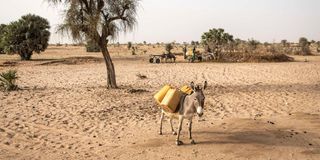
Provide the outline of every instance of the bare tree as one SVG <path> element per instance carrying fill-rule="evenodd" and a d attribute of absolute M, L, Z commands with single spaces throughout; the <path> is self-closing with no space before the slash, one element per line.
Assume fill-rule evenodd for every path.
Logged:
<path fill-rule="evenodd" d="M 108 88 L 117 88 L 116 78 L 114 66 L 110 55 L 108 50 L 107 45 L 110 39 L 113 39 L 118 36 L 119 32 L 126 32 L 132 30 L 136 23 L 137 10 L 139 5 L 139 0 L 47 0 L 55 4 L 64 4 L 66 8 L 64 18 L 64 22 L 60 25 L 59 30 L 62 31 L 68 31 L 75 40 L 83 40 L 84 38 L 89 39 L 97 43 L 100 47 L 106 64 L 107 72 L 107 84 Z"/>

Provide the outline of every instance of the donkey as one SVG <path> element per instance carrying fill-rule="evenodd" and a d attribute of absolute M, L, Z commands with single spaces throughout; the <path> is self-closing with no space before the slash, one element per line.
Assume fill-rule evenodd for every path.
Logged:
<path fill-rule="evenodd" d="M 173 53 L 169 53 L 165 54 L 165 53 L 161 55 L 161 59 L 163 60 L 164 59 L 167 64 L 168 60 L 172 61 L 170 62 L 175 62 L 176 58 L 176 57 Z"/>
<path fill-rule="evenodd" d="M 171 130 L 173 134 L 173 135 L 177 135 L 176 141 L 176 145 L 181 145 L 184 143 L 178 138 L 180 138 L 180 134 L 182 127 L 183 120 L 186 119 L 189 121 L 188 125 L 189 131 L 189 135 L 190 143 L 195 145 L 195 141 L 193 140 L 191 130 L 192 132 L 192 119 L 195 113 L 200 117 L 204 114 L 203 113 L 205 98 L 203 92 L 207 87 L 207 81 L 205 81 L 203 86 L 199 86 L 199 85 L 195 86 L 193 82 L 190 83 L 190 87 L 193 89 L 193 93 L 189 95 L 185 95 L 181 98 L 179 106 L 180 108 L 177 109 L 176 113 L 171 113 L 167 112 L 162 109 L 161 111 L 160 124 L 160 129 L 159 134 L 162 135 L 162 124 L 165 114 L 168 118 L 169 116 L 169 121 L 171 126 Z M 179 121 L 178 126 L 178 130 L 177 128 L 178 133 L 176 132 L 175 131 L 172 125 L 172 120 L 174 119 L 178 119 Z"/>

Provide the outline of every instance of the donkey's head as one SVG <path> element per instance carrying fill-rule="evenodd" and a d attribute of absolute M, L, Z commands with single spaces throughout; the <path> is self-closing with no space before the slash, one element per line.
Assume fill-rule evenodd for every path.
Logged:
<path fill-rule="evenodd" d="M 200 118 L 203 115 L 203 111 L 204 107 L 205 97 L 203 93 L 203 90 L 205 90 L 207 86 L 207 81 L 205 81 L 203 86 L 199 85 L 194 85 L 193 81 L 192 83 L 191 81 L 190 86 L 193 90 L 193 94 L 192 92 L 191 97 L 192 99 L 191 100 L 196 110 L 196 112 Z"/>

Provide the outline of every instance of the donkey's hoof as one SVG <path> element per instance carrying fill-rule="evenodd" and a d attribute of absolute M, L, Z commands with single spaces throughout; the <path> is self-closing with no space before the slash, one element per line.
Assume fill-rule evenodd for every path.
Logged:
<path fill-rule="evenodd" d="M 195 145 L 197 143 L 193 140 L 194 139 L 190 140 L 190 144 Z"/>
<path fill-rule="evenodd" d="M 181 141 L 176 141 L 176 145 L 179 146 L 179 145 L 183 145 L 183 142 Z"/>
<path fill-rule="evenodd" d="M 162 132 L 159 132 L 159 135 L 162 135 Z"/>
<path fill-rule="evenodd" d="M 172 133 L 173 135 L 177 135 L 177 134 L 174 130 Z"/>

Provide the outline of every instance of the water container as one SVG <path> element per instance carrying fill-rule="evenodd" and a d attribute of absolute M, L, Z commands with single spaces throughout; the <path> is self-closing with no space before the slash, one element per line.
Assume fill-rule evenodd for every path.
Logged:
<path fill-rule="evenodd" d="M 189 56 L 193 56 L 193 52 L 194 51 L 190 50 L 188 51 L 187 51 L 186 55 Z"/>
<path fill-rule="evenodd" d="M 160 104 L 163 109 L 167 112 L 173 113 L 175 112 L 180 100 L 180 98 L 182 95 L 182 94 L 179 90 L 175 89 L 170 89 L 165 96 L 162 101 L 161 104 Z"/>
<path fill-rule="evenodd" d="M 160 104 L 166 95 L 167 93 L 171 88 L 169 85 L 165 85 L 161 90 L 154 95 L 154 97 L 157 103 Z"/>
<path fill-rule="evenodd" d="M 181 93 L 182 92 L 189 95 L 194 91 L 188 86 L 186 85 L 180 88 Z"/>

